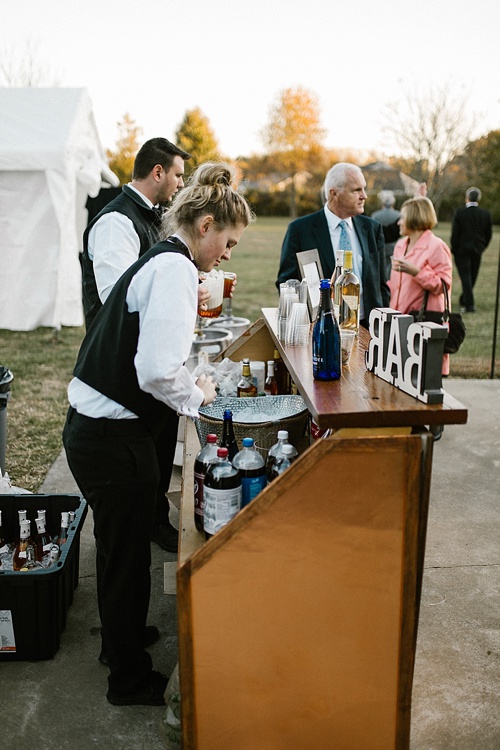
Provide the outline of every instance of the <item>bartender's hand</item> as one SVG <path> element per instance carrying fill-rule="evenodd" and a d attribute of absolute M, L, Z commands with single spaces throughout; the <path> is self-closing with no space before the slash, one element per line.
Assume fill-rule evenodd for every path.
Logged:
<path fill-rule="evenodd" d="M 211 296 L 209 292 L 204 288 L 201 283 L 198 287 L 198 309 L 206 310 L 207 308 L 206 303 Z"/>
<path fill-rule="evenodd" d="M 212 377 L 208 375 L 203 374 L 198 377 L 196 381 L 196 385 L 201 389 L 204 394 L 204 399 L 202 405 L 203 406 L 207 405 L 213 402 L 217 395 L 216 388 L 217 384 Z"/>

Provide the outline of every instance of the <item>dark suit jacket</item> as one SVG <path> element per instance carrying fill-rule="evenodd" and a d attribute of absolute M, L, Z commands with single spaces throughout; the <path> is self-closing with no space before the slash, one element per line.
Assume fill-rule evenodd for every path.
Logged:
<path fill-rule="evenodd" d="M 330 279 L 334 270 L 334 255 L 327 220 L 323 209 L 317 212 L 290 222 L 283 242 L 278 277 L 276 285 L 279 290 L 279 284 L 292 278 L 301 279 L 296 253 L 313 249 L 318 250 L 324 278 Z M 362 249 L 363 262 L 362 291 L 365 317 L 368 318 L 371 310 L 377 307 L 389 307 L 390 291 L 386 281 L 384 266 L 384 237 L 381 224 L 367 216 L 359 215 L 353 218 L 353 225 Z"/>
<path fill-rule="evenodd" d="M 491 239 L 492 233 L 492 220 L 490 212 L 477 206 L 464 206 L 456 211 L 453 219 L 451 241 L 451 250 L 454 255 L 480 254 L 485 250 Z"/>

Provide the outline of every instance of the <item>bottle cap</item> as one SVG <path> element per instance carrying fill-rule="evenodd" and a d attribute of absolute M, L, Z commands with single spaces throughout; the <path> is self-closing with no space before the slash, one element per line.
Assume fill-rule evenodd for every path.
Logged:
<path fill-rule="evenodd" d="M 284 430 L 279 430 L 277 434 L 277 438 L 283 440 L 288 439 L 288 431 Z"/>
<path fill-rule="evenodd" d="M 290 444 L 285 444 L 282 449 L 283 453 L 284 456 L 289 455 L 293 453 L 294 451 L 294 447 Z"/>
<path fill-rule="evenodd" d="M 212 444 L 217 442 L 217 435 L 212 433 L 207 435 L 206 442 Z"/>
<path fill-rule="evenodd" d="M 226 458 L 228 455 L 228 449 L 224 447 L 219 447 L 217 451 L 217 456 L 221 458 Z"/>
<path fill-rule="evenodd" d="M 244 448 L 245 447 L 252 447 L 254 444 L 254 439 L 250 437 L 244 437 L 242 443 Z"/>

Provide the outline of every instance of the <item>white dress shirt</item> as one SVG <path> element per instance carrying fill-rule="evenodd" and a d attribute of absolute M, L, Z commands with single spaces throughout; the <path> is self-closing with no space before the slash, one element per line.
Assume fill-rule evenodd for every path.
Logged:
<path fill-rule="evenodd" d="M 106 300 L 114 285 L 123 273 L 138 259 L 140 251 L 140 240 L 133 223 L 128 217 L 119 212 L 110 212 L 102 216 L 93 226 L 89 233 L 88 242 L 88 254 L 93 263 L 94 273 L 99 297 L 102 303 Z M 143 194 L 129 183 L 128 187 L 139 195 L 146 205 L 153 209 L 154 204 Z"/>
<path fill-rule="evenodd" d="M 204 401 L 204 393 L 195 383 L 185 364 L 190 354 L 195 327 L 198 303 L 198 277 L 195 265 L 182 254 L 165 252 L 153 257 L 135 274 L 128 288 L 126 303 L 129 311 L 139 313 L 139 335 L 137 351 L 134 361 L 140 388 L 182 415 L 197 417 L 199 408 Z M 136 418 L 136 415 L 81 381 L 74 377 L 68 388 L 69 402 L 79 413 L 89 417 L 98 418 L 104 417 L 112 419 Z"/>
<path fill-rule="evenodd" d="M 353 225 L 352 216 L 344 220 L 346 223 L 346 228 L 350 241 L 353 254 L 353 271 L 360 283 L 360 319 L 364 319 L 364 310 L 362 288 L 362 268 L 363 264 L 362 251 L 360 243 Z M 335 254 L 339 249 L 341 228 L 340 227 L 341 218 L 334 214 L 325 203 L 324 210 L 327 221 L 335 258 Z"/>

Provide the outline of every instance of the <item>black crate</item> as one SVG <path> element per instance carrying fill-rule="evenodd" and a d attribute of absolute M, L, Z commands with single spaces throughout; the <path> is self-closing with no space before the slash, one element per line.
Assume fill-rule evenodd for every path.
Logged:
<path fill-rule="evenodd" d="M 5 621 L 12 623 L 16 650 L 5 650 L 5 644 L 0 642 L 0 661 L 21 660 L 39 660 L 53 658 L 60 646 L 60 636 L 66 624 L 67 611 L 73 600 L 73 593 L 78 584 L 80 543 L 80 534 L 87 512 L 87 502 L 78 494 L 57 495 L 41 494 L 26 494 L 6 495 L 0 494 L 0 506 L 5 539 L 12 540 L 18 536 L 18 510 L 26 509 L 28 519 L 34 522 L 39 509 L 46 509 L 47 532 L 54 537 L 59 531 L 62 511 L 75 511 L 75 518 L 68 531 L 68 541 L 62 546 L 60 558 L 53 567 L 25 572 L 0 570 L 0 616 Z"/>

